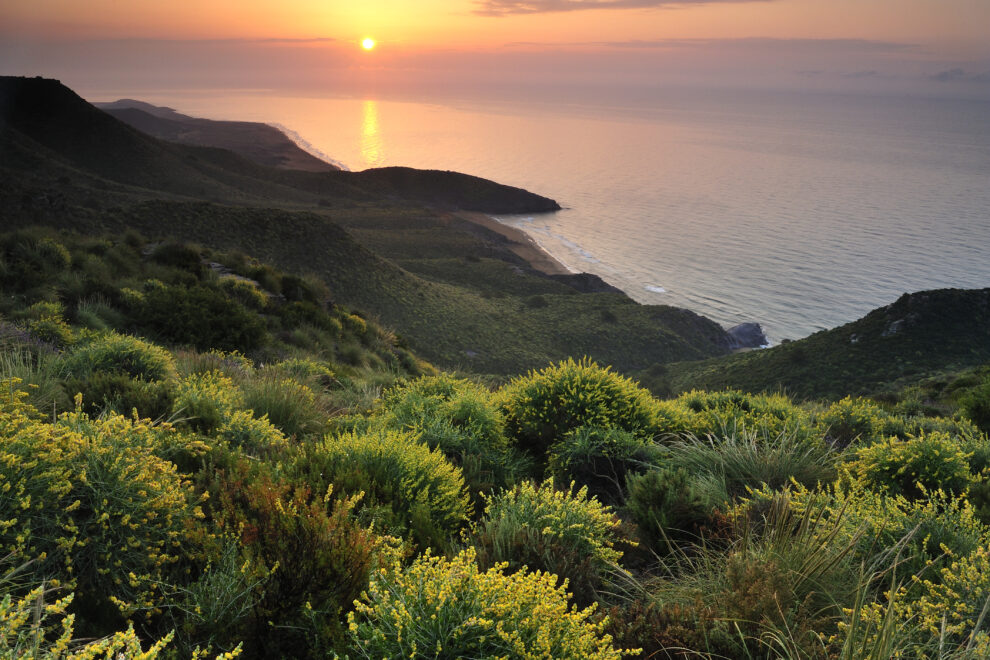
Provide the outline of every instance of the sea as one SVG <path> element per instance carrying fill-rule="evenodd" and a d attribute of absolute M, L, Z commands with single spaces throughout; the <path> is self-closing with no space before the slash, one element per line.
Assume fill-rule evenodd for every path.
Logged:
<path fill-rule="evenodd" d="M 727 326 L 752 321 L 760 323 L 772 343 L 798 338 L 851 321 L 907 292 L 946 287 L 975 288 L 990 287 L 990 101 L 911 96 L 735 90 L 659 89 L 640 94 L 554 97 L 407 99 L 251 90 L 154 90 L 136 98 L 200 117 L 266 122 L 282 128 L 306 150 L 352 170 L 395 165 L 466 172 L 554 198 L 564 209 L 550 214 L 497 216 L 500 221 L 523 230 L 570 270 L 595 273 L 642 303 L 683 306 Z M 87 95 L 91 101 L 111 101 L 127 92 Z"/>

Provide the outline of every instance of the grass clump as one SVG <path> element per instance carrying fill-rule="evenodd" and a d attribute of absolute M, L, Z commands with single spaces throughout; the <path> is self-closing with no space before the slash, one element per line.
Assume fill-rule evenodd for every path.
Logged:
<path fill-rule="evenodd" d="M 374 577 L 365 596 L 348 617 L 352 650 L 357 657 L 370 658 L 394 657 L 479 658 L 519 657 L 558 658 L 562 660 L 612 660 L 631 653 L 613 649 L 610 637 L 602 633 L 606 621 L 593 621 L 594 608 L 580 610 L 568 607 L 566 592 L 553 575 L 520 571 L 506 576 L 503 566 L 493 567 L 482 573 L 478 568 L 473 550 L 467 549 L 449 560 L 427 554 L 407 567 L 395 565 Z"/>

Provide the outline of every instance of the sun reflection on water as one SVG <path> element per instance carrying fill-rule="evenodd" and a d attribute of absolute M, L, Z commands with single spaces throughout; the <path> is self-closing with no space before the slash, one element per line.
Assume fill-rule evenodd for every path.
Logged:
<path fill-rule="evenodd" d="M 361 152 L 366 167 L 378 167 L 383 161 L 384 157 L 381 136 L 379 130 L 379 123 L 377 102 L 373 100 L 364 100 L 362 108 L 362 129 Z"/>

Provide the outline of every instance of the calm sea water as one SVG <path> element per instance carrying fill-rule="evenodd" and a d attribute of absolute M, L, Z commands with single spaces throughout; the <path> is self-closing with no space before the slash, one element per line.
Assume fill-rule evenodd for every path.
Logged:
<path fill-rule="evenodd" d="M 672 92 L 622 103 L 419 103 L 347 98 L 292 97 L 252 91 L 195 93 L 174 91 L 138 96 L 195 116 L 270 122 L 289 129 L 306 147 L 354 170 L 391 165 L 464 171 L 556 198 L 565 210 L 552 214 L 499 218 L 530 233 L 548 251 L 572 270 L 595 272 L 641 302 L 685 306 L 727 326 L 744 321 L 760 321 L 772 341 L 800 337 L 850 321 L 904 293 L 928 288 L 990 286 L 990 103 L 984 101 L 783 94 Z M 91 100 L 110 100 L 127 94 L 100 93 Z"/>

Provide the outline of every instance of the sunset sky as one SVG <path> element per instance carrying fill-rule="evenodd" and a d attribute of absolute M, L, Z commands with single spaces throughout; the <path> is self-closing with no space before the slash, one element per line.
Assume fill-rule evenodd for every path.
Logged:
<path fill-rule="evenodd" d="M 981 94 L 990 89 L 990 3 L 986 0 L 731 0 L 726 2 L 633 0 L 209 0 L 193 3 L 153 0 L 3 0 L 0 4 L 0 73 L 53 76 L 84 90 L 134 86 L 202 86 L 364 89 L 412 92 L 449 85 L 632 84 L 715 84 L 938 91 Z M 367 36 L 378 42 L 371 52 L 359 48 Z"/>

